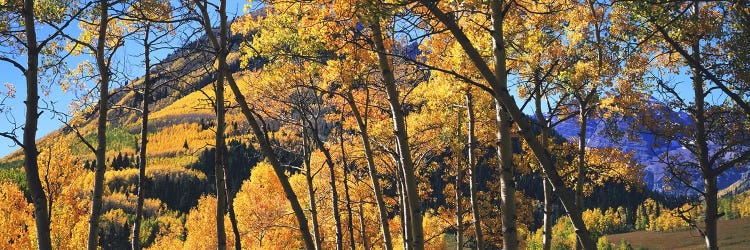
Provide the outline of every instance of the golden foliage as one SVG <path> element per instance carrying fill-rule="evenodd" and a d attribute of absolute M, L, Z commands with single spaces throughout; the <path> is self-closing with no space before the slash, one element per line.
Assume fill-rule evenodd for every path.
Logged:
<path fill-rule="evenodd" d="M 744 199 L 738 204 L 738 212 L 741 218 L 742 217 L 750 217 L 750 195 L 746 195 Z"/>
<path fill-rule="evenodd" d="M 35 247 L 35 238 L 33 212 L 33 206 L 27 202 L 22 191 L 18 187 L 11 183 L 3 182 L 0 185 L 0 229 L 0 240 L 0 248 L 5 249 L 30 249 Z"/>
<path fill-rule="evenodd" d="M 303 248 L 303 243 L 299 236 L 299 231 L 295 229 L 297 222 L 284 196 L 280 181 L 273 171 L 273 167 L 265 162 L 261 162 L 252 169 L 250 180 L 244 182 L 234 201 L 234 205 L 242 239 L 243 247 L 258 249 L 278 249 Z M 298 175 L 290 180 L 293 186 L 302 187 L 303 179 Z M 297 189 L 299 195 L 305 189 Z"/>
<path fill-rule="evenodd" d="M 190 153 L 190 150 L 195 150 L 209 145 L 215 133 L 209 129 L 204 130 L 199 124 L 193 123 L 185 123 L 167 127 L 149 136 L 149 143 L 147 149 L 148 154 L 151 156 L 165 156 L 172 157 L 181 154 L 185 155 Z M 188 148 L 183 147 L 187 141 Z"/>
<path fill-rule="evenodd" d="M 156 235 L 155 239 L 153 244 L 146 249 L 162 250 L 163 249 L 183 249 L 183 243 L 182 239 L 184 236 L 186 230 L 184 226 L 184 222 L 180 218 L 172 215 L 164 215 L 155 219 L 160 223 L 159 231 L 155 233 Z"/>
<path fill-rule="evenodd" d="M 186 239 L 183 246 L 183 249 L 197 250 L 208 250 L 217 248 L 216 216 L 216 198 L 212 196 L 204 196 L 199 199 L 197 207 L 191 210 L 187 217 L 185 222 L 186 234 Z M 227 235 L 227 248 L 233 248 L 234 244 L 233 234 L 229 233 Z M 231 232 L 231 228 L 228 217 L 229 216 L 224 215 L 225 225 L 225 231 Z"/>
<path fill-rule="evenodd" d="M 446 249 L 447 247 L 445 240 L 445 230 L 451 226 L 451 222 L 454 217 L 453 215 L 445 213 L 439 213 L 435 215 L 431 213 L 427 213 L 423 218 L 423 223 L 425 238 L 425 249 Z"/>
<path fill-rule="evenodd" d="M 90 206 L 90 193 L 93 182 L 93 175 L 83 169 L 67 144 L 62 141 L 55 141 L 42 148 L 39 158 L 40 176 L 43 176 L 43 186 L 48 195 L 48 201 L 51 205 L 50 217 L 51 223 L 51 238 L 53 247 L 65 249 L 76 249 L 85 248 L 88 222 L 86 220 Z"/>
<path fill-rule="evenodd" d="M 698 219 L 699 214 L 702 214 L 701 210 L 701 206 L 697 206 L 690 204 L 684 204 L 683 206 L 673 209 L 668 209 L 651 198 L 645 200 L 642 204 L 638 206 L 636 213 L 636 220 L 635 225 L 636 229 L 651 231 L 670 231 L 681 230 L 689 228 L 689 224 L 685 219 L 693 220 L 694 221 Z"/>
<path fill-rule="evenodd" d="M 583 212 L 582 217 L 587 227 L 593 234 L 598 236 L 613 233 L 624 231 L 626 226 L 625 223 L 625 214 L 620 214 L 625 211 L 621 209 L 616 210 L 609 208 L 603 212 L 600 208 L 595 208 L 592 210 L 587 210 Z"/>
<path fill-rule="evenodd" d="M 115 192 L 110 194 L 103 197 L 102 204 L 102 210 L 105 211 L 119 209 L 128 214 L 135 214 L 135 212 L 137 197 L 136 195 L 122 193 L 118 192 Z M 158 199 L 149 199 L 144 199 L 143 210 L 144 217 L 156 217 L 161 212 L 166 210 L 166 206 Z"/>

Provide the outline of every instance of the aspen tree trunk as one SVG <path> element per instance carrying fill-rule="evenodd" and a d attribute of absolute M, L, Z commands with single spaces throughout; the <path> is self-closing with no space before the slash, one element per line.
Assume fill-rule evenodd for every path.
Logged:
<path fill-rule="evenodd" d="M 705 198 L 706 206 L 704 222 L 706 226 L 705 231 L 705 240 L 707 249 L 712 250 L 719 249 L 717 239 L 718 235 L 717 230 L 717 223 L 719 215 L 718 211 L 717 192 L 718 194 L 717 183 L 717 179 L 715 175 L 711 175 L 704 177 L 704 191 L 706 194 Z"/>
<path fill-rule="evenodd" d="M 462 161 L 456 165 L 457 170 L 455 185 L 456 214 L 456 245 L 458 250 L 462 249 L 464 244 L 463 237 L 463 214 L 461 200 L 462 199 L 461 190 L 463 178 L 463 174 Z M 458 114 L 457 121 L 457 138 L 461 138 L 461 116 L 462 115 Z"/>
<path fill-rule="evenodd" d="M 699 166 L 704 182 L 705 213 L 704 218 L 705 228 L 703 236 L 706 244 L 706 248 L 710 250 L 718 249 L 717 234 L 718 206 L 718 202 L 717 175 L 714 171 L 709 159 L 709 154 L 706 124 L 705 97 L 705 85 L 703 77 L 701 73 L 698 69 L 693 68 L 693 87 L 695 99 L 695 106 L 693 115 L 695 120 L 695 139 L 697 158 Z M 697 41 L 692 43 L 692 57 L 696 62 L 701 60 L 700 44 Z M 694 17 L 697 18 L 699 9 L 698 2 L 694 6 L 695 12 Z"/>
<path fill-rule="evenodd" d="M 587 124 L 586 124 L 588 120 L 584 110 L 582 109 L 587 108 L 583 105 L 580 105 L 579 118 L 579 137 L 577 165 L 577 180 L 575 185 L 576 203 L 579 207 L 583 208 L 583 186 L 586 176 L 585 177 L 586 169 L 585 152 L 586 144 Z"/>
<path fill-rule="evenodd" d="M 424 249 L 424 238 L 422 226 L 422 213 L 419 202 L 419 197 L 415 174 L 415 167 L 412 158 L 408 138 L 407 128 L 405 123 L 404 114 L 400 101 L 400 95 L 396 85 L 395 77 L 388 58 L 383 39 L 384 39 L 379 18 L 377 16 L 371 26 L 375 46 L 378 57 L 378 65 L 381 71 L 389 102 L 397 141 L 397 145 L 400 153 L 399 160 L 402 166 L 404 179 L 404 185 L 406 192 L 406 200 L 409 206 L 407 211 L 410 217 L 409 223 L 407 225 L 413 233 L 410 240 L 414 249 L 419 250 Z"/>
<path fill-rule="evenodd" d="M 403 177 L 399 176 L 397 186 L 399 193 L 400 202 L 402 207 L 402 233 L 403 249 L 410 249 L 411 247 L 410 237 L 411 233 L 410 227 L 407 226 L 410 220 L 410 216 L 408 211 L 409 205 L 406 197 L 404 185 L 403 181 Z"/>
<path fill-rule="evenodd" d="M 467 164 L 469 165 L 470 175 L 470 182 L 469 180 L 470 188 L 470 198 L 472 217 L 472 221 L 474 229 L 474 237 L 475 235 L 477 249 L 484 249 L 484 244 L 478 205 L 477 196 L 478 178 L 477 165 L 475 161 L 474 150 L 476 146 L 475 135 L 475 119 L 474 115 L 472 94 L 468 90 L 466 94 L 466 99 L 468 122 L 467 151 Z"/>
<path fill-rule="evenodd" d="M 384 250 L 392 250 L 392 243 L 385 204 L 383 197 L 376 166 L 375 167 L 374 159 L 369 137 L 367 125 L 364 120 L 357 107 L 351 92 L 347 92 L 347 101 L 357 122 L 366 158 L 368 170 L 371 180 L 378 210 L 379 216 L 384 242 Z"/>
<path fill-rule="evenodd" d="M 500 166 L 501 197 L 503 248 L 507 250 L 518 249 L 518 240 L 516 223 L 517 217 L 516 213 L 514 169 L 512 158 L 512 140 L 510 136 L 510 129 L 513 122 L 510 118 L 505 107 L 499 102 L 498 97 L 495 97 L 498 149 L 497 147 L 498 163 Z M 507 91 L 507 84 L 506 53 L 504 44 L 502 7 L 502 2 L 495 0 L 490 3 L 492 12 L 491 16 L 493 28 L 493 51 L 495 66 L 495 76 L 497 83 L 493 88 L 495 92 L 500 91 Z"/>
<path fill-rule="evenodd" d="M 704 104 L 705 106 L 705 96 L 703 91 L 704 87 L 703 79 L 698 72 L 694 72 L 693 80 L 695 99 L 695 117 L 697 153 L 698 162 L 704 182 L 705 213 L 704 218 L 705 228 L 704 233 L 704 237 L 707 249 L 711 250 L 718 249 L 717 235 L 718 205 L 718 201 L 717 176 L 714 172 L 714 170 L 710 163 L 708 155 L 709 153 L 707 135 L 705 125 L 706 122 Z M 698 47 L 696 44 L 693 49 L 697 51 Z M 699 57 L 696 51 L 694 57 Z"/>
<path fill-rule="evenodd" d="M 339 128 L 342 129 L 339 134 L 339 140 L 341 148 L 343 172 L 343 181 L 345 196 L 346 207 L 348 220 L 347 227 L 349 238 L 350 249 L 355 250 L 355 242 L 353 224 L 353 218 L 351 204 L 351 198 L 350 198 L 348 182 L 349 168 L 346 156 L 343 134 L 343 128 Z M 343 123 L 343 116 L 342 121 Z"/>
<path fill-rule="evenodd" d="M 552 228 L 552 198 L 552 188 L 545 176 L 542 179 L 544 197 L 543 218 L 543 233 L 542 246 L 543 250 L 551 250 Z M 541 144 L 545 149 L 549 149 L 548 142 L 549 124 L 544 116 L 542 112 L 542 96 L 541 89 L 542 81 L 534 78 L 536 87 L 534 100 L 535 104 L 537 122 L 539 121 L 541 129 Z"/>
<path fill-rule="evenodd" d="M 459 190 L 461 184 L 461 180 L 463 177 L 463 173 L 460 169 L 456 178 L 456 190 L 455 194 L 456 202 L 456 224 L 457 222 L 456 231 L 456 239 L 457 249 L 463 249 L 464 242 L 463 239 L 463 213 L 461 205 L 461 200 L 462 196 Z"/>
<path fill-rule="evenodd" d="M 360 231 L 364 249 L 370 249 L 366 228 L 365 222 L 363 205 L 363 201 L 360 200 L 359 205 L 359 213 Z"/>
<path fill-rule="evenodd" d="M 553 199 L 553 189 L 549 181 L 545 177 L 543 180 L 544 204 L 543 213 L 544 213 L 543 220 L 543 250 L 551 250 L 552 234 L 552 230 L 553 224 L 552 217 L 553 209 L 552 205 Z"/>
<path fill-rule="evenodd" d="M 26 107 L 25 120 L 25 124 L 23 130 L 23 143 L 22 147 L 24 155 L 24 170 L 27 184 L 34 208 L 34 215 L 38 248 L 46 250 L 51 249 L 50 226 L 50 219 L 47 198 L 40 180 L 37 160 L 39 152 L 36 143 L 36 136 L 37 132 L 39 115 L 38 108 L 39 97 L 38 88 L 39 50 L 37 42 L 35 22 L 34 4 L 34 0 L 24 0 L 23 11 L 24 23 L 28 50 L 27 59 L 27 67 L 25 72 L 26 84 L 26 98 L 25 103 Z"/>
<path fill-rule="evenodd" d="M 227 200 L 227 207 L 229 218 L 231 224 L 232 230 L 234 236 L 235 250 L 242 250 L 241 244 L 241 240 L 237 222 L 236 215 L 233 204 L 234 198 L 235 197 L 232 192 L 232 188 L 228 180 L 227 171 L 226 167 L 229 165 L 227 164 L 224 165 L 225 169 L 224 171 L 225 175 L 224 178 L 226 186 L 225 188 Z"/>
<path fill-rule="evenodd" d="M 335 233 L 335 237 L 336 249 L 339 250 L 343 249 L 342 234 L 340 212 L 338 205 L 339 200 L 338 193 L 336 185 L 335 166 L 333 162 L 332 157 L 328 148 L 327 149 L 319 136 L 316 126 L 311 123 L 311 128 L 312 130 L 311 137 L 316 146 L 320 151 L 324 153 L 325 159 L 328 169 L 330 173 L 329 184 L 331 188 L 332 215 L 334 219 Z"/>
<path fill-rule="evenodd" d="M 321 242 L 319 228 L 317 208 L 314 189 L 313 184 L 313 179 L 312 172 L 310 164 L 310 157 L 308 137 L 306 130 L 303 124 L 303 159 L 305 166 L 305 175 L 308 192 L 310 210 L 313 232 L 313 236 L 315 240 L 315 250 L 321 250 Z"/>
<path fill-rule="evenodd" d="M 402 240 L 404 249 L 411 249 L 412 246 L 411 241 L 413 233 L 413 229 L 407 225 L 411 221 L 409 211 L 409 203 L 407 199 L 406 194 L 404 179 L 403 175 L 397 173 L 397 187 L 400 200 L 399 201 L 399 205 L 403 208 L 401 209 L 402 221 Z M 392 161 L 396 164 L 396 168 L 399 173 L 403 173 L 403 167 L 397 156 L 401 154 L 398 147 L 396 149 L 396 155 L 391 154 Z"/>
<path fill-rule="evenodd" d="M 221 159 L 222 175 L 220 179 L 224 182 L 223 190 L 224 194 L 224 207 L 228 211 L 223 211 L 224 213 L 228 212 L 229 217 L 234 237 L 235 250 L 242 250 L 240 235 L 233 205 L 234 196 L 231 192 L 231 187 L 227 177 L 227 163 L 228 155 L 225 134 L 226 124 L 225 120 L 224 97 L 224 85 L 231 74 L 226 66 L 226 58 L 229 53 L 228 42 L 229 36 L 229 27 L 226 6 L 226 1 L 221 1 L 219 9 L 220 19 L 219 35 L 223 38 L 219 48 L 219 57 L 224 59 L 224 67 L 220 66 L 220 75 L 224 77 L 217 82 L 217 89 L 221 88 L 221 102 L 217 102 L 217 108 L 221 113 L 221 120 L 217 122 L 217 130 L 217 135 L 220 131 L 221 137 Z M 220 95 L 217 90 L 217 101 Z M 219 158 L 218 149 L 217 150 L 217 159 Z M 217 137 L 217 147 L 219 147 L 218 139 Z M 217 180 L 219 179 L 218 170 L 217 173 Z M 221 130 L 218 129 L 221 125 Z"/>
<path fill-rule="evenodd" d="M 575 186 L 575 201 L 577 206 L 583 210 L 584 209 L 583 198 L 583 186 L 585 181 L 586 175 L 586 166 L 585 155 L 587 127 L 587 115 L 586 108 L 587 110 L 586 104 L 580 103 L 579 108 L 579 138 L 578 151 L 577 174 Z M 583 248 L 579 239 L 576 243 L 576 249 L 578 250 Z M 579 100 L 579 102 L 583 102 L 586 100 Z"/>
<path fill-rule="evenodd" d="M 226 234 L 224 224 L 224 216 L 226 212 L 226 203 L 227 203 L 224 167 L 226 160 L 225 150 L 226 148 L 224 136 L 225 126 L 224 88 L 225 71 L 219 70 L 215 89 L 216 97 L 215 104 L 217 123 L 215 141 L 216 148 L 215 149 L 215 180 L 217 204 L 216 214 L 217 248 L 220 250 L 226 249 Z M 224 55 L 222 47 L 218 53 Z"/>
<path fill-rule="evenodd" d="M 145 73 L 142 90 L 142 94 L 141 133 L 141 137 L 138 167 L 138 180 L 136 210 L 136 215 L 134 221 L 131 240 L 131 246 L 133 250 L 141 250 L 140 237 L 140 230 L 143 213 L 143 207 L 145 196 L 145 190 L 146 177 L 145 172 L 146 168 L 146 164 L 148 136 L 148 122 L 149 112 L 148 103 L 150 98 L 151 84 L 151 70 L 150 53 L 151 45 L 149 41 L 150 25 L 147 24 L 145 32 L 145 36 L 143 40 L 144 44 L 144 53 Z"/>
<path fill-rule="evenodd" d="M 100 23 L 98 29 L 98 34 L 96 50 L 96 61 L 98 72 L 100 76 L 99 84 L 100 98 L 98 103 L 99 109 L 97 125 L 97 131 L 96 166 L 93 192 L 92 193 L 92 202 L 89 223 L 87 250 L 96 250 L 98 245 L 99 223 L 102 206 L 102 198 L 104 186 L 104 176 L 106 169 L 106 136 L 107 122 L 108 102 L 109 96 L 108 89 L 110 77 L 109 65 L 106 61 L 105 54 L 106 37 L 109 19 L 108 12 L 108 0 L 101 0 L 98 5 L 100 17 Z"/>
<path fill-rule="evenodd" d="M 220 68 L 217 73 L 218 75 L 215 87 L 215 110 L 217 119 L 215 143 L 215 180 L 217 200 L 216 219 L 217 241 L 217 248 L 220 250 L 226 250 L 226 234 L 225 230 L 224 217 L 226 213 L 227 197 L 225 174 L 226 164 L 226 152 L 225 131 L 226 127 L 225 120 L 225 110 L 224 81 L 229 72 Z M 225 58 L 228 53 L 226 43 L 228 29 L 226 21 L 226 1 L 220 1 L 219 14 L 220 16 L 219 37 L 221 37 L 221 45 L 214 47 L 217 58 Z"/>
<path fill-rule="evenodd" d="M 586 169 L 585 154 L 587 127 L 587 117 L 585 109 L 588 108 L 582 103 L 579 106 L 579 142 L 578 146 L 577 171 L 575 187 L 575 201 L 577 206 L 583 210 L 584 209 L 583 202 L 583 186 L 586 176 Z M 575 249 L 579 250 L 583 248 L 581 245 L 580 241 L 576 241 L 576 245 Z M 583 102 L 581 99 L 580 102 Z"/>
<path fill-rule="evenodd" d="M 580 101 L 579 114 L 580 114 L 579 121 L 581 122 L 579 130 L 579 139 L 580 141 L 578 150 L 579 156 L 577 181 L 575 186 L 576 204 L 582 210 L 586 209 L 583 202 L 583 186 L 586 179 L 587 167 L 585 162 L 586 132 L 588 116 L 589 97 L 596 93 L 596 88 L 594 88 L 587 97 Z M 603 62 L 603 48 L 601 42 L 601 33 L 599 21 L 594 4 L 597 1 L 587 1 L 590 10 L 593 17 L 593 21 L 595 32 L 595 36 L 597 52 L 597 77 L 602 78 Z M 580 237 L 576 244 L 576 249 L 582 249 Z"/>
<path fill-rule="evenodd" d="M 540 163 L 552 186 L 554 191 L 558 196 L 570 218 L 575 231 L 583 245 L 584 249 L 595 249 L 595 245 L 590 233 L 586 228 L 581 216 L 581 212 L 580 208 L 576 206 L 570 190 L 566 188 L 562 178 L 557 172 L 554 166 L 554 160 L 548 150 L 542 147 L 532 130 L 530 124 L 524 120 L 526 116 L 519 108 L 514 99 L 510 94 L 507 89 L 498 89 L 493 86 L 499 86 L 499 81 L 496 76 L 481 55 L 458 25 L 455 20 L 440 9 L 433 2 L 425 0 L 420 0 L 421 4 L 426 7 L 431 14 L 450 31 L 453 36 L 463 49 L 467 56 L 482 76 L 493 88 L 496 101 L 500 102 L 510 116 L 519 127 L 519 131 Z M 499 72 L 505 72 L 504 67 Z"/>
<path fill-rule="evenodd" d="M 351 206 L 351 200 L 349 194 L 349 190 L 348 185 L 346 182 L 347 180 L 346 175 L 349 174 L 345 170 L 344 187 L 346 204 L 348 220 L 347 224 L 347 228 L 349 236 L 349 241 L 350 249 L 354 250 L 356 246 L 355 245 L 354 231 L 353 224 L 353 216 Z"/>
<path fill-rule="evenodd" d="M 404 185 L 403 176 L 399 174 L 400 175 L 396 175 L 396 185 L 397 193 L 399 200 L 399 205 L 401 208 L 401 221 L 402 239 L 403 249 L 410 249 L 411 245 L 410 238 L 412 233 L 410 227 L 406 226 L 410 220 L 408 210 L 409 205 L 406 197 Z M 397 158 L 393 155 L 391 155 L 392 160 L 393 160 L 397 167 L 397 171 L 399 172 L 403 171 L 401 165 Z"/>
<path fill-rule="evenodd" d="M 501 219 L 502 221 L 503 243 L 504 249 L 518 249 L 518 243 L 516 223 L 517 216 L 516 213 L 514 169 L 512 161 L 512 147 L 510 135 L 510 125 L 511 121 L 500 104 L 496 101 L 496 111 L 498 126 L 498 163 L 501 164 L 500 178 L 501 186 L 500 190 L 502 203 L 501 206 L 502 215 Z"/>
<path fill-rule="evenodd" d="M 553 200 L 552 186 L 545 176 L 542 180 L 543 184 L 544 200 L 543 214 L 544 212 L 543 221 L 543 249 L 547 250 L 551 249 L 552 234 L 553 220 L 552 216 L 553 210 L 552 204 Z M 543 144 L 546 148 L 546 139 L 547 133 L 545 128 L 542 133 Z"/>

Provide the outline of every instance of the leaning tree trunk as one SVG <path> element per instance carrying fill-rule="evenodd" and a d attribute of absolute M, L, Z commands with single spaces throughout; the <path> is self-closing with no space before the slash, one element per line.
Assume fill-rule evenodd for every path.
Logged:
<path fill-rule="evenodd" d="M 387 213 L 379 180 L 377 169 L 374 160 L 373 152 L 371 146 L 367 126 L 354 101 L 354 97 L 352 96 L 351 92 L 347 92 L 347 101 L 357 122 L 360 132 L 360 136 L 362 141 L 369 174 L 372 184 L 377 206 L 384 242 L 384 250 L 392 250 L 392 243 Z"/>
<path fill-rule="evenodd" d="M 151 87 L 151 72 L 150 51 L 151 47 L 149 41 L 150 25 L 147 24 L 144 39 L 144 53 L 145 73 L 142 90 L 141 136 L 141 140 L 139 148 L 138 176 L 137 191 L 136 214 L 133 225 L 131 244 L 133 250 L 141 250 L 140 237 L 140 230 L 143 214 L 143 207 L 145 196 L 146 173 L 145 173 L 147 161 L 148 125 L 149 109 L 148 105 L 150 97 Z"/>
<path fill-rule="evenodd" d="M 109 66 L 105 58 L 105 54 L 106 37 L 109 18 L 107 13 L 108 9 L 108 1 L 102 0 L 99 4 L 99 10 L 101 17 L 98 29 L 98 37 L 96 49 L 96 61 L 98 72 L 100 76 L 99 84 L 100 98 L 98 103 L 99 109 L 97 125 L 97 133 L 96 164 L 94 184 L 89 222 L 88 238 L 87 245 L 87 250 L 96 250 L 98 245 L 99 223 L 102 206 L 102 200 L 104 185 L 104 177 L 106 169 L 106 136 L 107 122 L 108 100 L 109 96 L 108 89 L 110 77 Z"/>
<path fill-rule="evenodd" d="M 258 140 L 261 148 L 261 152 L 265 155 L 267 159 L 273 168 L 275 173 L 279 179 L 286 197 L 298 222 L 301 235 L 307 249 L 315 249 L 315 244 L 311 236 L 307 220 L 297 197 L 285 173 L 284 168 L 278 159 L 272 147 L 269 139 L 254 116 L 253 112 L 249 107 L 244 96 L 241 92 L 237 84 L 232 76 L 228 74 L 229 85 L 233 92 L 236 101 L 240 107 L 242 113 L 246 118 L 254 134 Z M 225 69 L 228 68 L 225 59 L 219 61 Z"/>
<path fill-rule="evenodd" d="M 244 95 L 240 90 L 232 75 L 227 75 L 229 85 L 235 97 L 235 100 L 239 106 L 242 114 L 244 115 L 259 143 L 262 152 L 273 168 L 275 173 L 279 179 L 284 193 L 291 206 L 294 215 L 298 222 L 301 235 L 307 249 L 315 249 L 315 244 L 311 236 L 308 224 L 303 210 L 291 185 L 287 176 L 286 176 L 284 167 L 278 159 L 269 139 L 257 120 L 249 106 Z M 226 58 L 219 58 L 220 67 L 228 72 L 228 66 L 226 62 Z M 216 42 L 215 37 L 211 38 L 211 34 L 209 37 L 212 43 Z"/>
<path fill-rule="evenodd" d="M 469 165 L 470 175 L 469 185 L 472 220 L 477 249 L 484 249 L 484 244 L 480 219 L 477 196 L 478 178 L 477 165 L 475 161 L 474 150 L 476 146 L 475 135 L 475 120 L 473 106 L 473 99 L 470 91 L 467 90 L 466 99 L 468 122 L 467 151 L 467 164 Z"/>
<path fill-rule="evenodd" d="M 260 145 L 261 151 L 273 168 L 276 175 L 279 179 L 284 193 L 298 222 L 301 235 L 307 249 L 315 249 L 315 244 L 311 236 L 308 224 L 307 219 L 294 191 L 286 175 L 284 168 L 278 159 L 269 139 L 254 116 L 253 112 L 248 105 L 245 96 L 240 90 L 234 78 L 229 72 L 229 68 L 226 59 L 226 54 L 218 57 L 219 71 L 226 72 L 225 76 L 239 106 L 241 112 L 245 117 Z M 201 5 L 199 0 L 194 0 L 200 9 L 201 15 L 204 20 L 202 24 L 210 43 L 215 47 L 221 47 L 219 40 L 213 32 L 206 5 Z M 226 29 L 226 9 L 223 9 L 222 24 Z M 226 48 L 227 37 L 223 37 L 221 41 Z M 225 5 L 226 0 L 220 1 Z"/>
<path fill-rule="evenodd" d="M 396 85 L 395 77 L 388 59 L 383 39 L 384 39 L 380 24 L 380 20 L 376 17 L 371 26 L 373 39 L 378 57 L 378 66 L 381 71 L 390 106 L 399 154 L 399 160 L 402 166 L 404 179 L 404 185 L 406 192 L 406 200 L 408 204 L 409 223 L 405 225 L 414 233 L 411 236 L 410 242 L 413 248 L 417 250 L 424 250 L 424 236 L 422 226 L 422 213 L 419 202 L 419 197 L 415 174 L 415 169 L 408 140 L 408 134 L 405 122 L 405 115 L 400 100 L 400 95 Z"/>
<path fill-rule="evenodd" d="M 36 143 L 36 136 L 37 132 L 39 115 L 38 108 L 39 96 L 38 89 L 39 49 L 37 43 L 35 21 L 34 4 L 34 0 L 24 0 L 23 13 L 27 44 L 28 48 L 27 61 L 27 66 L 25 74 L 26 80 L 26 102 L 25 125 L 23 129 L 23 134 L 24 170 L 28 188 L 34 208 L 34 214 L 38 249 L 51 249 L 50 226 L 50 219 L 47 198 L 39 177 L 38 163 L 37 159 L 39 152 Z"/>
<path fill-rule="evenodd" d="M 526 118 L 526 116 L 520 109 L 507 89 L 499 89 L 494 87 L 499 85 L 502 79 L 498 79 L 479 52 L 453 18 L 444 12 L 433 2 L 425 0 L 420 0 L 420 2 L 454 37 L 483 78 L 493 87 L 495 100 L 503 105 L 506 111 L 517 125 L 521 134 L 534 154 L 540 162 L 543 169 L 569 217 L 575 231 L 585 249 L 595 249 L 595 244 L 581 217 L 581 211 L 579 207 L 575 205 L 574 199 L 571 195 L 570 190 L 566 188 L 564 181 L 555 168 L 554 160 L 548 150 L 542 147 Z M 500 72 L 507 72 L 505 67 L 496 70 Z M 502 43 L 494 43 L 498 46 Z"/>

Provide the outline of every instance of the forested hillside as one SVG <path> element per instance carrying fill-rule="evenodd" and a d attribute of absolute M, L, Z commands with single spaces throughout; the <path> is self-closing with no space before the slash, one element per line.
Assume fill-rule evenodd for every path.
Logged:
<path fill-rule="evenodd" d="M 725 244 L 716 221 L 750 217 L 750 113 L 749 76 L 750 4 L 746 1 L 412 1 L 221 1 L 0 0 L 0 62 L 15 74 L 0 92 L 0 109 L 9 124 L 0 133 L 4 142 L 20 148 L 0 160 L 0 215 L 0 249 L 471 249 L 610 249 L 630 244 L 608 240 L 607 235 L 637 231 L 662 232 L 687 231 L 700 236 L 708 249 L 717 249 Z M 41 135 L 36 131 L 47 122 L 44 112 L 63 125 L 51 134 Z M 67 112 L 54 108 L 59 96 L 75 94 Z M 651 234 L 643 232 L 616 237 L 624 239 Z"/>

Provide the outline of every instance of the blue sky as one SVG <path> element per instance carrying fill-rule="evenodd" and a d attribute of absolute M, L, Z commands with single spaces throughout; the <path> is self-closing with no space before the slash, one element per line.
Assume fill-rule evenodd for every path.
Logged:
<path fill-rule="evenodd" d="M 15 96 L 0 103 L 0 108 L 4 111 L 0 112 L 0 132 L 13 132 L 13 127 L 20 127 L 15 131 L 20 141 L 25 112 L 24 101 L 26 97 L 25 79 L 20 71 L 9 63 L 0 61 L 0 93 L 5 94 L 9 90 L 3 85 L 10 84 L 15 88 Z M 63 92 L 62 88 L 56 81 L 52 82 L 40 78 L 40 84 L 49 89 L 49 95 L 41 95 L 40 110 L 47 109 L 53 109 L 60 112 L 68 112 L 68 105 L 78 97 L 76 91 Z M 143 59 L 137 56 L 140 52 L 140 46 L 134 43 L 127 43 L 115 58 L 129 65 L 126 71 L 129 77 L 141 77 L 145 71 L 139 65 Z M 54 117 L 52 112 L 48 110 L 43 112 L 40 118 L 37 138 L 40 138 L 64 126 L 58 118 Z M 235 14 L 242 15 L 244 6 L 248 1 L 244 0 L 228 0 L 227 7 L 230 20 Z M 12 140 L 0 136 L 0 157 L 3 157 L 20 148 Z M 84 60 L 94 61 L 92 58 L 80 57 L 67 59 L 67 67 L 72 67 Z M 50 34 L 52 28 L 40 25 L 37 30 L 41 40 L 43 35 Z M 165 57 L 169 52 L 163 51 L 154 54 L 152 60 L 158 60 Z M 78 30 L 77 25 L 73 24 L 68 30 L 72 36 L 77 36 Z M 0 48 L 0 53 L 16 52 L 11 48 Z M 26 58 L 21 56 L 13 58 L 25 65 Z M 176 1 L 173 1 L 175 6 L 180 4 Z M 93 83 L 87 85 L 92 88 Z"/>

